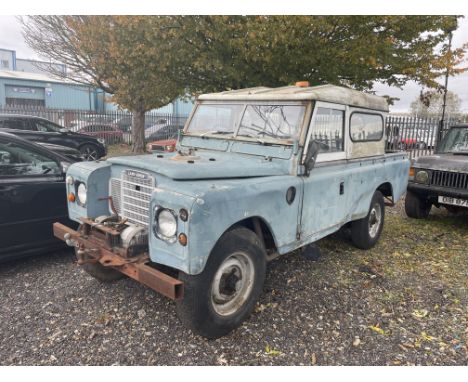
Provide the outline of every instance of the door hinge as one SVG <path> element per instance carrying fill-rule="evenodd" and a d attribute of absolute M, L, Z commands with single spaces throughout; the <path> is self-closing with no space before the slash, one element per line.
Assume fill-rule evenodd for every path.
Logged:
<path fill-rule="evenodd" d="M 297 226 L 296 236 L 296 240 L 300 240 L 301 236 L 301 226 L 299 223 Z"/>

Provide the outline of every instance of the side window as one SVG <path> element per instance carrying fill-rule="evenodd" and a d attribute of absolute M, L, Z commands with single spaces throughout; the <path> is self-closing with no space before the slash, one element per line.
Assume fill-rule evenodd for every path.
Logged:
<path fill-rule="evenodd" d="M 17 145 L 17 143 L 0 141 L 0 177 L 5 176 L 13 176 L 50 175 L 60 174 L 61 170 L 60 166 L 54 159 L 32 150 L 28 147 Z"/>
<path fill-rule="evenodd" d="M 382 139 L 384 131 L 384 125 L 382 116 L 377 114 L 372 114 L 357 112 L 351 113 L 350 124 L 350 133 L 351 139 L 355 142 L 378 141 Z"/>
<path fill-rule="evenodd" d="M 344 110 L 340 110 L 322 107 L 318 107 L 312 129 L 310 138 L 316 140 L 321 143 L 320 152 L 330 153 L 333 152 L 340 152 L 344 151 Z"/>
<path fill-rule="evenodd" d="M 2 121 L 0 121 L 1 127 L 11 129 L 24 130 L 28 130 L 30 129 L 26 120 L 10 118 Z"/>
<path fill-rule="evenodd" d="M 36 126 L 37 131 L 48 132 L 55 132 L 59 131 L 59 128 L 51 123 L 46 121 L 39 120 L 35 120 L 31 122 Z"/>

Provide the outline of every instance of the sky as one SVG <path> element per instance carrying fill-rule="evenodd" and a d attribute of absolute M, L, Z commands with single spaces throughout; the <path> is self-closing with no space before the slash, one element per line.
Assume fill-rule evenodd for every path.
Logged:
<path fill-rule="evenodd" d="M 0 48 L 15 50 L 18 58 L 39 58 L 37 54 L 26 44 L 21 33 L 21 25 L 15 16 L 0 16 Z M 374 87 L 374 89 L 378 95 L 387 95 L 400 98 L 390 109 L 393 113 L 403 113 L 408 111 L 410 104 L 419 94 L 421 90 L 421 86 L 413 82 L 409 82 L 401 90 L 397 88 L 377 83 Z M 468 72 L 449 79 L 448 89 L 458 95 L 462 102 L 461 108 L 464 113 L 468 113 Z M 460 20 L 458 29 L 454 32 L 452 45 L 455 49 L 468 42 L 468 17 Z M 439 82 L 443 83 L 442 77 Z"/>

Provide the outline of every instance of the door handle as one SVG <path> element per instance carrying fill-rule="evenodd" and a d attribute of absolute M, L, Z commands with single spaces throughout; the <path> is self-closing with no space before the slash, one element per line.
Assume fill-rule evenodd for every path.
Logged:
<path fill-rule="evenodd" d="M 341 182 L 339 186 L 339 194 L 342 195 L 344 194 L 344 182 Z"/>

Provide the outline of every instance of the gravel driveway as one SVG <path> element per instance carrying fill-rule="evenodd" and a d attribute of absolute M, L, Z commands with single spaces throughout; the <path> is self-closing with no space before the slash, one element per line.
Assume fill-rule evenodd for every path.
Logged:
<path fill-rule="evenodd" d="M 57 253 L 0 265 L 0 365 L 112 365 L 278 365 L 282 364 L 327 365 L 361 365 L 412 364 L 467 365 L 468 309 L 467 297 L 468 243 L 468 215 L 450 216 L 444 211 L 434 211 L 428 221 L 410 220 L 403 215 L 401 205 L 387 210 L 385 231 L 377 247 L 369 251 L 360 251 L 351 246 L 344 232 L 319 241 L 323 256 L 317 261 L 306 260 L 295 252 L 280 258 L 269 265 L 266 283 L 261 299 L 252 315 L 243 326 L 224 338 L 209 341 L 193 335 L 178 322 L 173 302 L 128 279 L 109 284 L 102 284 L 85 273 L 76 265 L 71 252 Z"/>

